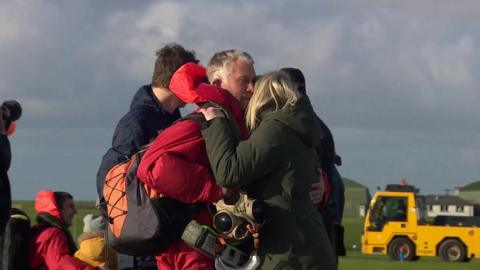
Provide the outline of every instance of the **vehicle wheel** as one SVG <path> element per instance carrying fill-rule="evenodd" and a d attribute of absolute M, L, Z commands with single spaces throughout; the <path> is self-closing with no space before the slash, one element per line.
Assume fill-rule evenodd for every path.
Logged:
<path fill-rule="evenodd" d="M 466 258 L 466 251 L 465 247 L 459 240 L 453 239 L 450 239 L 446 240 L 440 245 L 439 250 L 439 255 L 444 261 L 453 262 L 460 262 L 465 260 Z"/>
<path fill-rule="evenodd" d="M 402 256 L 404 261 L 412 261 L 415 257 L 415 247 L 413 243 L 407 238 L 402 237 L 400 238 L 396 238 L 390 242 L 390 243 L 388 247 L 388 255 L 394 260 L 398 260 L 398 261 L 402 260 Z"/>

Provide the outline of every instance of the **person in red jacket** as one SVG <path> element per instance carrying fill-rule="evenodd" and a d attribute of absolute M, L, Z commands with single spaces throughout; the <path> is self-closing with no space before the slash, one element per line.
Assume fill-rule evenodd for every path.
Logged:
<path fill-rule="evenodd" d="M 33 233 L 29 243 L 28 256 L 29 265 L 31 269 L 42 270 L 48 269 L 77 270 L 91 270 L 100 268 L 91 266 L 79 260 L 73 256 L 77 248 L 68 228 L 72 223 L 74 215 L 77 213 L 72 195 L 65 192 L 56 192 L 49 190 L 42 190 L 36 195 L 35 206 L 35 210 L 37 214 L 37 224 L 33 229 Z"/>
<path fill-rule="evenodd" d="M 187 119 L 178 122 L 163 131 L 154 141 L 143 156 L 137 171 L 138 178 L 157 192 L 182 202 L 187 203 L 215 202 L 222 198 L 223 194 L 221 187 L 217 185 L 209 167 L 209 162 L 206 152 L 199 121 L 192 119 Z M 179 68 L 172 77 L 170 84 L 170 88 L 174 94 L 186 103 L 199 103 L 212 102 L 226 111 L 237 122 L 240 139 L 246 138 L 247 131 L 241 109 L 236 99 L 228 91 L 206 83 L 206 71 L 204 67 L 193 63 L 187 63 Z M 174 245 L 157 255 L 157 263 L 158 269 L 214 269 L 214 263 L 212 259 L 207 257 L 189 246 L 180 239 Z M 201 207 L 194 219 L 201 224 L 211 225 L 212 217 L 205 203 Z"/>
<path fill-rule="evenodd" d="M 223 194 L 211 171 L 199 122 L 193 119 L 187 119 L 178 122 L 163 131 L 153 142 L 143 156 L 137 170 L 137 177 L 148 186 L 157 192 L 185 203 L 215 202 L 222 198 Z M 185 103 L 195 103 L 200 105 L 206 102 L 212 102 L 226 113 L 227 117 L 234 119 L 237 126 L 237 135 L 239 139 L 246 139 L 248 134 L 245 124 L 243 113 L 253 92 L 253 80 L 255 76 L 254 62 L 250 55 L 244 52 L 236 50 L 227 50 L 215 54 L 210 61 L 208 68 L 208 79 L 212 85 L 206 83 L 206 70 L 202 66 L 192 63 L 183 64 L 172 76 L 169 86 L 172 92 Z M 214 269 L 214 261 L 186 244 L 183 240 L 179 240 L 167 250 L 157 253 L 157 263 L 158 269 L 169 269 L 173 270 L 194 269 L 203 270 Z M 194 219 L 201 224 L 212 225 L 212 216 L 208 211 L 205 204 Z"/>

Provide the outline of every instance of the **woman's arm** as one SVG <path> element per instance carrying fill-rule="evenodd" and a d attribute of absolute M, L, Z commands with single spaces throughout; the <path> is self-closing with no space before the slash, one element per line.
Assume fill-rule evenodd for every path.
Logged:
<path fill-rule="evenodd" d="M 262 123 L 251 135 L 249 139 L 240 142 L 234 138 L 232 128 L 226 118 L 222 117 L 216 117 L 207 122 L 207 126 L 201 131 L 207 148 L 207 152 L 214 175 L 218 184 L 224 187 L 236 189 L 258 179 L 279 167 L 283 163 L 284 156 L 281 152 L 281 147 L 277 139 L 281 134 L 278 124 L 273 121 L 266 123 Z"/>

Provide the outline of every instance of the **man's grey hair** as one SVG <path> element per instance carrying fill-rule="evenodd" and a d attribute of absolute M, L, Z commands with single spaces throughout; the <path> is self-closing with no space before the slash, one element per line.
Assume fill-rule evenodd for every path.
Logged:
<path fill-rule="evenodd" d="M 215 53 L 208 63 L 207 69 L 207 73 L 208 79 L 210 83 L 217 79 L 224 81 L 228 75 L 231 71 L 230 64 L 238 60 L 242 60 L 247 62 L 249 64 L 253 65 L 254 63 L 253 58 L 247 53 L 243 51 L 237 50 L 227 50 Z"/>

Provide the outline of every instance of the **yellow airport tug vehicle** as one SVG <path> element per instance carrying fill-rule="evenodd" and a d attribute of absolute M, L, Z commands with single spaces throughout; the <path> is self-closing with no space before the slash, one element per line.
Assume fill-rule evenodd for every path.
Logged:
<path fill-rule="evenodd" d="M 388 254 L 393 260 L 415 260 L 422 256 L 438 256 L 449 262 L 458 262 L 480 257 L 480 217 L 460 217 L 438 216 L 432 221 L 426 221 L 427 214 L 425 202 L 425 197 L 418 195 L 414 186 L 408 185 L 387 185 L 386 191 L 377 191 L 372 199 L 365 219 L 362 237 L 362 254 Z"/>

